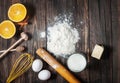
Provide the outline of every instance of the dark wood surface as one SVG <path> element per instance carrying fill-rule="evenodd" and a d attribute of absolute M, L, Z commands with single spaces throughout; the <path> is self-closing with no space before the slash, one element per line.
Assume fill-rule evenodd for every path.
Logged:
<path fill-rule="evenodd" d="M 28 8 L 29 14 L 32 18 L 28 21 L 31 22 L 21 30 L 28 33 L 30 37 L 30 40 L 22 43 L 22 45 L 26 46 L 27 48 L 26 52 L 27 52 L 31 54 L 36 58 L 40 58 L 36 55 L 35 51 L 40 47 L 42 47 L 46 48 L 46 43 L 47 39 L 45 38 L 40 38 L 39 34 L 42 32 L 45 32 L 50 23 L 54 22 L 54 17 L 60 15 L 62 15 L 72 13 L 72 19 L 73 27 L 77 28 L 79 32 L 81 38 L 76 47 L 76 52 L 82 52 L 86 53 L 88 58 L 87 68 L 83 71 L 79 73 L 75 73 L 71 72 L 83 83 L 120 83 L 120 64 L 119 66 L 120 60 L 120 9 L 120 0 L 0 0 L 0 23 L 4 20 L 8 19 L 7 13 L 9 6 L 17 2 L 24 3 Z M 42 69 L 48 69 L 51 71 L 52 75 L 51 79 L 47 81 L 40 81 L 37 76 L 38 74 L 33 72 L 31 68 L 25 73 L 21 76 L 12 82 L 13 83 L 68 83 L 59 75 L 48 65 L 44 62 L 44 68 Z M 14 62 L 18 57 L 21 53 L 11 52 L 13 53 L 8 53 L 5 57 L 0 60 L 0 83 L 5 83 Z M 91 53 L 95 45 L 96 44 L 100 44 L 104 45 L 105 49 L 105 50 L 101 59 L 102 60 L 97 60 L 91 57 L 90 56 Z M 0 50 L 6 49 L 14 43 L 19 37 L 19 35 L 17 35 L 13 38 L 8 40 L 6 40 L 0 37 Z M 66 65 L 65 60 L 61 58 L 57 59 L 63 64 Z"/>

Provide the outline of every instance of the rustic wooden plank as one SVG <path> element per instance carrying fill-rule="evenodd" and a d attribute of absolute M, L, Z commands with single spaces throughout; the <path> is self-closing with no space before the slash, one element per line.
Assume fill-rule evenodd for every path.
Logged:
<path fill-rule="evenodd" d="M 72 27 L 77 28 L 78 32 L 79 30 L 80 38 L 81 38 L 76 47 L 76 52 L 83 52 L 87 54 L 88 61 L 88 65 L 86 69 L 83 71 L 79 73 L 72 73 L 79 79 L 84 83 L 119 83 L 120 75 L 120 68 L 119 64 L 120 58 L 119 53 L 120 55 L 120 46 L 119 48 L 120 42 L 120 35 L 119 31 L 120 21 L 120 1 L 118 0 L 6 0 L 0 0 L 0 12 L 0 22 L 1 22 L 6 19 L 8 19 L 7 15 L 7 11 L 10 5 L 14 3 L 19 2 L 25 4 L 28 8 L 31 18 L 29 21 L 30 24 L 24 27 L 23 30 L 24 31 L 28 33 L 30 37 L 30 40 L 21 44 L 25 46 L 29 49 L 25 52 L 27 52 L 31 54 L 36 58 L 40 58 L 36 55 L 35 51 L 40 47 L 42 47 L 46 48 L 46 44 L 47 40 L 45 36 L 45 38 L 41 38 L 40 36 L 41 32 L 45 32 L 46 34 L 47 27 L 48 27 L 55 22 L 54 20 L 55 16 L 64 15 L 66 14 L 68 17 L 71 13 L 71 17 Z M 50 70 L 52 74 L 52 78 L 50 80 L 46 81 L 40 81 L 37 76 L 38 74 L 33 72 L 31 69 L 29 70 L 25 73 L 19 78 L 12 82 L 15 83 L 39 83 L 37 82 L 44 83 L 68 83 L 64 79 L 53 70 L 49 65 L 44 62 L 44 69 L 46 69 Z M 0 83 L 5 83 L 8 76 L 11 68 L 14 62 L 21 53 L 11 52 L 13 53 L 8 53 L 4 58 L 0 60 L 0 66 L 1 64 L 0 73 Z M 89 57 L 91 53 L 93 48 L 96 43 L 99 44 L 103 44 L 105 47 L 105 52 L 103 55 L 101 60 L 99 61 L 93 58 Z M 0 37 L 0 50 L 5 49 L 6 49 L 14 43 L 18 38 L 15 37 L 11 39 L 7 40 L 4 39 Z M 62 58 L 57 58 L 66 68 L 66 59 Z"/>
<path fill-rule="evenodd" d="M 90 46 L 91 52 L 95 44 L 103 44 L 105 47 L 105 53 L 103 55 L 101 60 L 99 61 L 96 60 L 91 58 L 91 62 L 92 62 L 90 69 L 90 79 L 91 79 L 90 83 L 105 83 L 107 82 L 112 83 L 112 61 L 113 57 L 112 54 L 110 54 L 112 46 L 112 39 L 111 26 L 112 28 L 111 23 L 111 4 L 110 4 L 111 2 L 107 0 L 99 1 L 98 1 L 92 0 L 94 1 L 90 1 L 89 11 L 90 19 Z M 108 68 L 110 70 L 105 70 Z M 97 62 L 96 63 L 96 64 L 93 63 Z M 93 79 L 95 80 L 92 80 Z"/>
<path fill-rule="evenodd" d="M 104 11 L 105 12 L 101 13 L 101 17 L 104 15 L 104 19 L 105 17 L 104 21 L 105 23 L 103 27 L 104 27 L 105 31 L 104 33 L 105 33 L 102 37 L 105 35 L 103 43 L 104 43 L 105 47 L 105 51 L 103 55 L 103 58 L 101 59 L 103 59 L 101 63 L 102 65 L 101 66 L 102 78 L 102 82 L 105 83 L 107 82 L 112 83 L 112 77 L 113 71 L 112 73 L 113 69 L 112 66 L 113 68 L 113 61 L 112 63 L 113 59 L 113 55 L 111 54 L 112 52 L 112 41 L 113 43 L 112 38 L 112 21 L 111 14 L 112 16 L 111 9 L 111 1 L 107 0 L 106 0 L 103 2 L 101 2 L 101 7 Z M 103 7 L 102 3 L 103 4 L 104 3 L 106 6 Z M 104 70 L 107 68 L 109 68 L 109 70 Z M 101 18 L 101 22 L 103 21 Z"/>
<path fill-rule="evenodd" d="M 46 26 L 46 21 L 45 23 L 46 19 L 45 21 L 46 17 L 45 0 L 38 0 L 40 1 L 34 0 L 36 1 L 30 0 L 29 1 L 27 0 L 22 2 L 27 6 L 29 12 L 28 13 L 30 14 L 27 14 L 33 17 L 29 17 L 32 19 L 29 20 L 30 24 L 25 27 L 24 26 L 24 31 L 30 34 L 31 37 L 29 41 L 28 42 L 27 41 L 25 45 L 28 49 L 28 51 L 26 51 L 34 56 L 34 58 L 40 58 L 35 54 L 37 53 L 35 53 L 38 48 L 42 47 L 46 47 L 46 37 L 42 38 L 41 35 L 42 32 L 45 32 L 46 28 L 45 30 Z M 25 79 L 19 82 L 22 83 L 20 82 L 32 83 L 41 82 L 38 78 L 38 73 L 34 73 L 30 68 L 30 71 L 22 77 Z M 28 80 L 29 79 L 31 80 Z"/>
<path fill-rule="evenodd" d="M 120 60 L 120 54 L 119 56 L 120 52 L 120 1 L 118 0 L 116 1 L 112 0 L 113 5 L 112 3 L 111 6 L 112 4 L 112 16 L 113 20 L 112 18 L 112 23 L 113 29 L 112 27 L 113 39 L 113 50 L 114 48 L 113 53 L 113 57 L 114 55 L 113 62 L 113 83 L 119 83 L 120 82 L 119 78 L 120 80 L 120 64 L 119 66 Z"/>
<path fill-rule="evenodd" d="M 8 53 L 7 55 L 0 60 L 0 66 L 1 64 L 0 72 L 1 70 L 0 75 L 1 77 L 0 78 L 1 82 L 5 83 L 9 73 L 11 66 L 12 60 L 11 62 L 11 57 L 13 54 L 12 53 Z M 8 19 L 7 15 L 7 11 L 10 5 L 10 1 L 9 0 L 7 4 L 5 0 L 4 1 L 0 1 L 1 2 L 3 3 L 0 3 L 0 9 L 1 7 L 0 12 L 1 12 L 0 15 L 0 22 L 1 22 Z M 12 46 L 12 42 L 15 40 L 13 39 L 6 40 L 0 37 L 0 42 L 1 40 L 0 44 L 1 44 L 0 50 L 7 49 L 11 44 Z M 9 63 L 11 64 L 8 64 Z"/>
<path fill-rule="evenodd" d="M 73 17 L 74 15 L 74 17 L 73 21 L 74 19 L 74 25 L 77 29 L 79 32 L 80 36 L 80 40 L 77 45 L 76 48 L 77 48 L 76 51 L 77 52 L 79 53 L 82 52 L 86 54 L 86 57 L 88 60 L 87 68 L 83 71 L 79 73 L 76 74 L 79 79 L 84 83 L 90 82 L 89 81 L 89 66 L 88 68 L 89 64 L 89 51 L 88 53 L 89 49 L 89 27 L 88 23 L 89 21 L 88 16 L 89 18 L 88 14 L 89 10 L 88 12 L 88 0 L 77 0 L 74 6 L 75 6 Z"/>
<path fill-rule="evenodd" d="M 98 1 L 94 0 L 90 1 L 89 2 L 89 19 L 90 23 L 89 21 L 90 31 L 90 52 L 92 52 L 92 48 L 93 49 L 95 44 L 99 42 L 101 41 L 99 41 L 101 37 L 100 36 L 101 32 L 100 27 L 100 25 L 99 22 L 100 24 L 99 19 L 99 12 Z M 100 65 L 100 64 L 96 59 L 95 61 L 92 57 L 92 59 L 90 59 L 90 65 L 89 68 L 90 68 L 89 72 L 90 70 L 89 77 L 90 75 L 90 79 L 89 83 L 101 83 L 102 82 L 101 79 L 101 73 L 100 68 L 101 70 Z"/>

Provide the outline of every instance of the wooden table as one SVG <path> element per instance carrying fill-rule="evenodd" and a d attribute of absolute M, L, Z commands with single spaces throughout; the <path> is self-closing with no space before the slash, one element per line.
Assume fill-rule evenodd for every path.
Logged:
<path fill-rule="evenodd" d="M 4 20 L 8 19 L 7 13 L 9 6 L 17 2 L 23 3 L 27 6 L 29 11 L 29 15 L 32 17 L 29 21 L 30 23 L 22 29 L 25 32 L 29 33 L 30 39 L 31 40 L 22 43 L 22 45 L 26 46 L 27 48 L 27 52 L 31 54 L 36 58 L 39 58 L 35 52 L 39 47 L 43 47 L 45 48 L 47 47 L 46 42 L 47 42 L 46 37 L 41 39 L 40 34 L 42 32 L 46 32 L 47 27 L 52 23 L 54 22 L 54 18 L 57 16 L 62 15 L 67 15 L 72 14 L 72 19 L 73 27 L 77 28 L 79 32 L 80 36 L 80 40 L 77 44 L 76 48 L 76 52 L 83 52 L 87 54 L 88 60 L 87 68 L 83 71 L 79 73 L 75 73 L 71 72 L 83 83 L 120 83 L 120 64 L 119 66 L 120 58 L 120 7 L 120 0 L 0 0 L 0 23 Z M 44 62 L 44 68 L 42 69 L 48 69 L 51 71 L 52 75 L 51 79 L 47 81 L 40 81 L 37 76 L 38 74 L 33 72 L 31 68 L 25 73 L 20 77 L 13 81 L 12 83 L 68 83 L 64 79 L 53 70 L 49 65 Z M 21 53 L 11 52 L 13 53 L 8 53 L 5 57 L 0 60 L 0 83 L 5 83 L 14 62 L 18 57 Z M 91 57 L 90 56 L 91 53 L 95 45 L 96 44 L 100 44 L 104 45 L 105 49 L 105 50 L 102 56 L 101 60 L 97 60 Z M 7 40 L 4 39 L 0 37 L 0 50 L 5 49 L 6 49 L 14 43 L 19 38 L 19 34 L 14 37 L 14 38 Z M 66 59 L 60 58 L 62 59 L 58 59 L 62 64 L 66 65 L 65 63 Z M 19 29 L 18 25 L 16 29 Z"/>

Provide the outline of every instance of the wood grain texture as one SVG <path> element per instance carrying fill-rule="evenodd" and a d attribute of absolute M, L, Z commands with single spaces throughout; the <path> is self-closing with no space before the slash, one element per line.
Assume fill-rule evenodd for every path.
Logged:
<path fill-rule="evenodd" d="M 47 46 L 46 41 L 47 43 L 47 39 L 46 37 L 44 38 L 40 37 L 41 33 L 44 32 L 46 33 L 47 27 L 55 23 L 55 17 L 57 16 L 61 17 L 66 15 L 68 18 L 70 15 L 70 22 L 72 23 L 72 27 L 76 28 L 79 32 L 80 36 L 80 39 L 76 46 L 76 52 L 84 52 L 86 55 L 88 62 L 88 64 L 85 70 L 79 73 L 74 73 L 72 72 L 78 79 L 82 81 L 82 83 L 120 83 L 120 64 L 119 66 L 120 60 L 120 8 L 120 0 L 0 0 L 0 23 L 4 20 L 8 19 L 7 13 L 8 9 L 12 4 L 17 3 L 17 2 L 22 3 L 27 7 L 29 19 L 29 23 L 28 25 L 23 27 L 21 31 L 17 32 L 17 33 L 14 38 L 12 38 L 8 40 L 6 40 L 0 37 L 0 50 L 6 49 L 19 39 L 19 32 L 23 31 L 28 33 L 29 37 L 29 41 L 27 41 L 20 44 L 23 45 L 28 49 L 25 51 L 31 54 L 36 58 L 40 58 L 39 57 L 35 52 L 39 47 L 43 47 L 46 48 Z M 25 73 L 21 76 L 12 82 L 13 83 L 67 83 L 67 81 L 63 79 L 60 75 L 58 75 L 56 71 L 51 68 L 48 64 L 44 62 L 44 68 L 42 69 L 47 69 L 51 71 L 52 75 L 51 79 L 47 81 L 40 81 L 37 76 L 38 74 L 33 72 L 31 68 Z M 5 57 L 0 60 L 0 83 L 5 83 L 8 76 L 13 65 L 15 61 L 21 53 L 11 52 L 12 53 L 8 53 Z M 96 44 L 100 44 L 104 45 L 105 49 L 101 60 L 97 60 L 91 57 L 90 56 L 91 53 L 95 45 Z M 61 63 L 67 67 L 66 64 L 66 59 L 62 58 L 57 58 Z M 19 26 L 16 26 L 17 29 L 19 29 Z"/>

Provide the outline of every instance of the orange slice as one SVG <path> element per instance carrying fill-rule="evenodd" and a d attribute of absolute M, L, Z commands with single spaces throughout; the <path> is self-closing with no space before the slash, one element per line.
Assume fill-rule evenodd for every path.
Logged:
<path fill-rule="evenodd" d="M 17 3 L 12 5 L 11 5 L 8 11 L 8 15 L 9 19 L 15 22 L 19 22 L 24 20 L 26 16 L 27 12 L 27 11 L 24 5 L 19 3 Z"/>
<path fill-rule="evenodd" d="M 12 24 L 14 23 L 8 20 L 6 20 L 4 21 L 0 24 L 0 36 L 5 39 L 7 39 L 11 38 L 15 35 L 16 31 L 16 28 L 14 24 Z"/>

